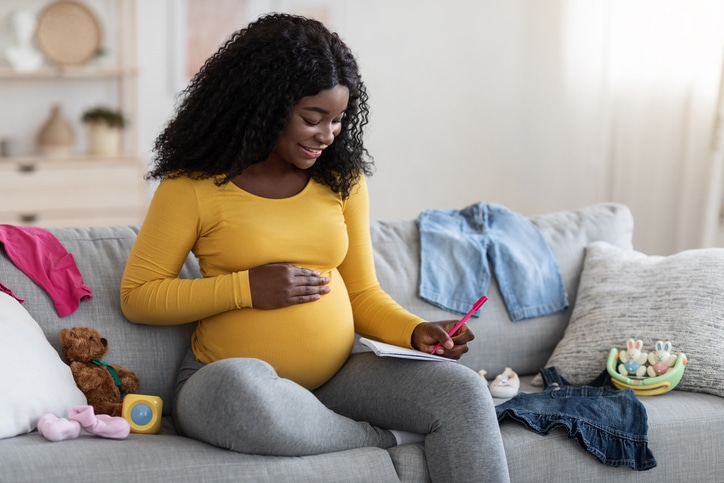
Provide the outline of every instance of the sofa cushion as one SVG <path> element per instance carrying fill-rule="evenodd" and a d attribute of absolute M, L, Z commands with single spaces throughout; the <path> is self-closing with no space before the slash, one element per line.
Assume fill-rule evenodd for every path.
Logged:
<path fill-rule="evenodd" d="M 568 310 L 547 316 L 516 322 L 511 322 L 493 274 L 487 294 L 488 300 L 479 318 L 472 318 L 467 322 L 477 336 L 470 346 L 470 352 L 461 359 L 462 363 L 475 370 L 485 369 L 493 376 L 502 372 L 507 367 L 512 367 L 519 375 L 534 374 L 542 368 L 565 331 L 575 300 L 586 245 L 593 241 L 603 240 L 625 249 L 632 249 L 633 221 L 630 211 L 626 206 L 613 203 L 601 203 L 575 210 L 532 216 L 531 221 L 542 231 L 558 262 L 571 305 Z M 418 298 L 420 254 L 419 232 L 414 220 L 408 221 L 376 222 L 372 224 L 372 237 L 377 275 L 381 285 L 398 302 L 412 312 L 428 320 L 458 319 L 459 315 L 449 313 Z"/>
<path fill-rule="evenodd" d="M 625 350 L 627 339 L 642 340 L 644 352 L 653 351 L 655 343 L 660 340 L 672 342 L 672 353 L 683 352 L 689 361 L 677 389 L 724 396 L 724 278 L 724 249 L 700 249 L 684 251 L 667 257 L 650 256 L 634 251 L 625 251 L 605 243 L 593 243 L 588 247 L 576 304 L 569 327 L 546 365 L 556 367 L 566 380 L 574 384 L 588 383 L 604 369 L 610 348 Z"/>
<path fill-rule="evenodd" d="M 134 226 L 55 228 L 49 229 L 73 256 L 85 283 L 93 291 L 93 298 L 82 302 L 77 310 L 67 317 L 59 318 L 48 294 L 25 275 L 0 250 L 0 272 L 3 284 L 25 299 L 25 307 L 40 325 L 46 336 L 58 353 L 62 354 L 58 338 L 60 329 L 65 327 L 88 326 L 97 329 L 108 341 L 109 349 L 104 361 L 125 367 L 136 373 L 140 380 L 139 393 L 160 396 L 164 402 L 163 408 L 164 414 L 170 414 L 177 367 L 188 347 L 194 324 L 161 327 L 133 324 L 124 317 L 120 309 L 120 282 L 128 254 L 137 235 L 138 227 Z M 189 278 L 201 276 L 194 256 L 189 256 L 180 276 Z"/>
<path fill-rule="evenodd" d="M 399 482 L 390 454 L 382 448 L 367 447 L 309 456 L 289 457 L 245 454 L 217 447 L 189 438 L 164 434 L 131 434 L 124 440 L 103 439 L 84 432 L 78 439 L 52 444 L 36 433 L 26 434 L 13 439 L 0 440 L 0 481 L 12 483 L 50 481 L 81 483 L 123 483 L 148 481 L 182 483 L 239 482 L 269 483 L 288 482 L 300 483 L 343 482 L 350 483 Z M 424 458 L 409 461 L 417 463 L 415 469 L 424 473 Z M 418 479 L 402 481 L 426 481 Z"/>
<path fill-rule="evenodd" d="M 48 342 L 41 329 L 32 317 L 16 299 L 0 291 L 0 327 L 2 331 L 0 338 L 0 407 L 0 439 L 11 437 L 34 430 L 40 417 L 47 413 L 51 413 L 61 417 L 67 417 L 71 408 L 86 404 L 86 398 L 76 385 L 69 366 L 63 362 L 58 354 Z"/>

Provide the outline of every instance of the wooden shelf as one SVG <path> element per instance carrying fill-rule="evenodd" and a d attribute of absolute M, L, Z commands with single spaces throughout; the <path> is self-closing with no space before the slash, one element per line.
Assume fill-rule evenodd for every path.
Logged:
<path fill-rule="evenodd" d="M 111 163 L 116 161 L 126 163 L 133 160 L 138 160 L 140 163 L 140 158 L 136 156 L 122 154 L 114 156 L 94 156 L 83 154 L 70 154 L 72 155 L 61 157 L 54 157 L 37 155 L 25 156 L 16 156 L 0 158 L 0 169 L 17 169 L 22 170 L 23 167 L 39 164 L 60 164 L 65 165 L 91 163 Z"/>
<path fill-rule="evenodd" d="M 34 224 L 52 226 L 141 223 L 148 203 L 148 188 L 144 177 L 147 167 L 144 159 L 138 155 L 136 114 L 138 71 L 136 57 L 136 0 L 107 0 L 96 5 L 96 14 L 108 34 L 102 46 L 108 49 L 108 57 L 91 59 L 87 64 L 60 66 L 46 58 L 42 66 L 30 72 L 20 72 L 5 63 L 0 68 L 0 100 L 1 138 L 16 139 L 15 156 L 0 157 L 0 223 Z M 129 122 L 123 134 L 122 152 L 113 156 L 91 156 L 84 153 L 88 146 L 87 134 L 78 123 L 80 114 L 89 106 L 105 105 L 121 111 Z M 60 157 L 43 156 L 34 153 L 38 151 L 33 142 L 39 127 L 47 115 L 46 106 L 60 105 L 73 121 L 76 136 L 71 155 Z M 39 10 L 48 0 L 23 0 L 30 10 Z M 0 4 L 0 18 L 10 8 Z M 0 25 L 0 31 L 8 30 L 9 25 Z M 19 111 L 22 119 L 19 123 L 16 118 Z"/>
<path fill-rule="evenodd" d="M 15 80 L 50 79 L 54 80 L 61 79 L 94 79 L 92 78 L 105 79 L 132 76 L 137 75 L 137 67 L 95 66 L 69 67 L 60 67 L 44 66 L 34 71 L 26 72 L 19 72 L 9 67 L 0 67 L 0 79 L 5 80 Z"/>

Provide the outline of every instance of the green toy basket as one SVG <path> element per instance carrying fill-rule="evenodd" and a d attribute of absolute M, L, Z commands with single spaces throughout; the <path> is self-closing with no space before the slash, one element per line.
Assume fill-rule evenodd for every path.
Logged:
<path fill-rule="evenodd" d="M 612 347 L 607 360 L 607 371 L 612 378 L 612 382 L 616 388 L 621 389 L 631 388 L 637 396 L 649 396 L 658 395 L 669 391 L 675 388 L 680 381 L 682 377 L 687 363 L 687 359 L 684 353 L 679 353 L 673 367 L 664 374 L 654 377 L 632 378 L 621 375 L 617 370 L 617 365 L 619 358 L 619 354 L 618 349 Z"/>

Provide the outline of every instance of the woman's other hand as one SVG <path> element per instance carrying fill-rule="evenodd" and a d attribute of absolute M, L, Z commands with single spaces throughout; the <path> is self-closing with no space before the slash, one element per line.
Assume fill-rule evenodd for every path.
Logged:
<path fill-rule="evenodd" d="M 467 324 L 460 327 L 452 337 L 448 336 L 447 332 L 455 326 L 458 320 L 446 320 L 448 321 L 428 322 L 417 325 L 412 334 L 412 345 L 415 349 L 425 352 L 430 353 L 439 342 L 442 346 L 434 353 L 452 359 L 458 359 L 469 350 L 468 343 L 474 339 L 474 334 Z"/>
<path fill-rule="evenodd" d="M 297 304 L 312 302 L 318 300 L 321 296 L 330 292 L 329 278 L 322 276 L 316 271 L 286 263 L 276 263 L 260 266 L 249 270 L 249 281 L 253 307 L 260 309 L 275 309 Z"/>

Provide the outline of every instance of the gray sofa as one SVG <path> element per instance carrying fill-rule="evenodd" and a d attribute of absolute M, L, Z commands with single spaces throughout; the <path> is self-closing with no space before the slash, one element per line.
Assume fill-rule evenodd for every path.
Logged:
<path fill-rule="evenodd" d="M 34 431 L 0 441 L 0 482 L 70 481 L 76 482 L 191 481 L 309 481 L 410 482 L 429 481 L 422 444 L 408 444 L 386 450 L 367 448 L 307 457 L 273 457 L 239 454 L 176 435 L 168 415 L 176 369 L 188 343 L 193 326 L 157 327 L 130 324 L 120 313 L 118 288 L 125 260 L 137 231 L 136 227 L 51 228 L 68 251 L 72 253 L 87 285 L 93 289 L 93 300 L 83 302 L 71 316 L 59 318 L 48 295 L 23 274 L 0 250 L 0 282 L 25 299 L 24 307 L 31 313 L 54 348 L 59 351 L 58 334 L 62 327 L 93 326 L 109 340 L 110 350 L 104 360 L 132 369 L 141 379 L 139 394 L 159 395 L 165 403 L 161 434 L 132 434 L 125 440 L 102 439 L 85 433 L 78 439 L 51 443 Z M 500 425 L 512 482 L 570 481 L 575 482 L 612 481 L 625 482 L 724 481 L 724 398 L 713 395 L 675 390 L 659 396 L 640 398 L 648 412 L 649 445 L 659 464 L 648 472 L 605 466 L 579 446 L 561 429 L 542 436 L 514 422 L 504 420 Z M 587 244 L 601 240 L 628 250 L 632 248 L 633 219 L 627 207 L 616 204 L 599 204 L 576 210 L 534 216 L 530 219 L 543 231 L 559 263 L 572 307 L 564 312 L 527 321 L 511 322 L 494 279 L 488 290 L 489 301 L 480 317 L 469 321 L 477 336 L 468 354 L 460 362 L 477 371 L 485 368 L 490 379 L 510 366 L 522 377 L 522 392 L 542 390 L 530 382 L 548 360 L 565 331 L 573 309 Z M 419 237 L 415 220 L 372 223 L 372 233 L 379 281 L 403 306 L 430 320 L 455 317 L 418 299 Z M 194 258 L 188 258 L 182 277 L 199 276 Z"/>

